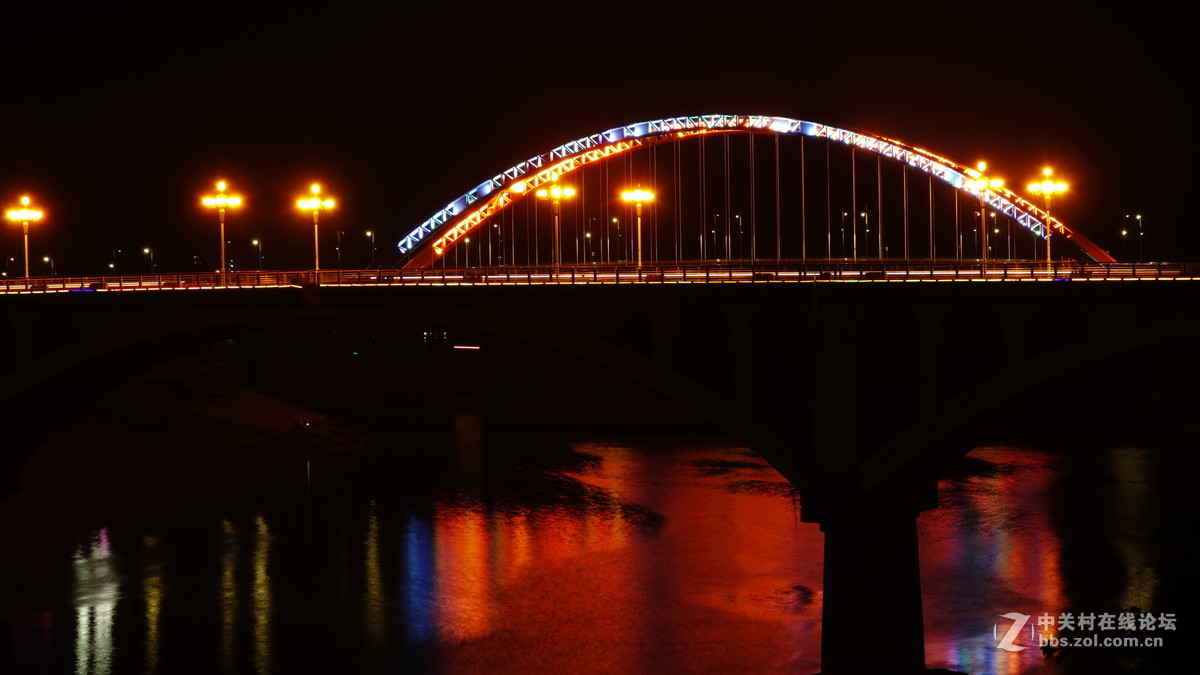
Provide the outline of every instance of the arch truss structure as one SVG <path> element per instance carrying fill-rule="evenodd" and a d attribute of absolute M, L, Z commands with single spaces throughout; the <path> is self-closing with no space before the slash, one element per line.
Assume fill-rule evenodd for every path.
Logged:
<path fill-rule="evenodd" d="M 782 135 L 797 134 L 843 144 L 887 158 L 929 175 L 980 200 L 995 211 L 1008 217 L 1038 237 L 1046 240 L 1053 235 L 1070 239 L 1088 256 L 1099 263 L 1116 261 L 1109 253 L 1046 212 L 1003 186 L 981 187 L 980 172 L 930 152 L 893 139 L 834 127 L 829 125 L 777 116 L 713 114 L 662 119 L 625 125 L 577 139 L 522 162 L 498 174 L 455 199 L 410 232 L 397 245 L 404 268 L 427 267 L 478 226 L 540 188 L 590 164 L 603 161 L 641 147 L 674 141 L 687 136 L 720 133 L 770 133 Z"/>

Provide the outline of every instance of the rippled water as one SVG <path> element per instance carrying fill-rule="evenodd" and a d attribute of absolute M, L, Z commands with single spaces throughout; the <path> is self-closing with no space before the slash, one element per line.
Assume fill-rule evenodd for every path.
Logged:
<path fill-rule="evenodd" d="M 413 461 L 420 448 L 384 448 L 347 467 L 310 466 L 234 503 L 201 504 L 169 517 L 110 524 L 70 543 L 4 559 L 0 613 L 12 620 L 14 672 L 157 673 L 435 672 L 440 673 L 687 672 L 814 673 L 819 670 L 822 536 L 814 524 L 801 523 L 793 492 L 775 471 L 746 450 L 722 443 L 644 438 L 581 442 L 534 449 L 459 444 L 455 462 Z M 1180 613 L 1178 639 L 1190 634 L 1186 600 L 1172 577 L 1183 563 L 1160 545 L 1163 498 L 1155 489 L 1161 462 L 1143 448 L 1109 448 L 1078 458 L 1008 447 L 976 449 L 954 477 L 941 481 L 941 508 L 920 517 L 927 664 L 972 673 L 1122 672 L 1117 664 L 1147 665 L 1146 652 L 1075 650 L 1059 665 L 1033 647 L 1012 653 L 996 647 L 1008 624 L 1001 613 L 1115 612 L 1133 606 Z M 864 626 L 864 639 L 885 626 Z"/>

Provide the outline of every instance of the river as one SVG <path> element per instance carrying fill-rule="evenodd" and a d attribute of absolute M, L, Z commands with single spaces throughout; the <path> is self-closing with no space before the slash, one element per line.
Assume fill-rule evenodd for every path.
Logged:
<path fill-rule="evenodd" d="M 96 527 L 3 559 L 3 611 L 12 619 L 14 672 L 136 673 L 467 672 L 687 672 L 816 673 L 819 669 L 822 537 L 816 525 L 801 522 L 794 494 L 778 473 L 743 447 L 700 437 L 645 435 L 628 438 L 506 438 L 511 447 L 467 433 L 451 442 L 373 446 L 352 462 L 297 466 L 233 498 L 189 503 L 165 513 Z M 1145 447 L 1114 447 L 1076 454 L 1005 446 L 976 448 L 940 487 L 940 508 L 920 516 L 927 666 L 973 673 L 1148 672 L 1191 631 L 1178 577 L 1187 565 L 1164 542 L 1157 478 L 1171 463 Z M 1160 630 L 1164 647 L 1067 649 L 1061 664 L 1046 658 L 1023 630 L 1011 652 L 996 645 L 1012 623 L 1001 614 L 1117 613 L 1133 607 L 1177 615 L 1176 630 Z M 863 626 L 864 639 L 887 626 Z"/>

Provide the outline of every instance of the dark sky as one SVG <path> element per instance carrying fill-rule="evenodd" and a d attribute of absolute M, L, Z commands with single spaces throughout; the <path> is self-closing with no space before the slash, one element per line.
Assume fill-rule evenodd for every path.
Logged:
<path fill-rule="evenodd" d="M 311 259 L 311 223 L 292 206 L 311 181 L 320 181 L 341 206 L 321 223 L 347 233 L 343 251 L 369 257 L 364 231 L 373 228 L 382 249 L 483 179 L 565 142 L 622 124 L 675 116 L 720 113 L 781 115 L 887 136 L 969 165 L 983 159 L 1015 189 L 1049 163 L 1072 190 L 1054 203 L 1056 216 L 1101 244 L 1115 249 L 1126 212 L 1145 215 L 1148 248 L 1158 260 L 1200 260 L 1200 240 L 1187 213 L 1192 174 L 1187 126 L 1196 60 L 1185 20 L 1150 2 L 1119 9 L 959 8 L 942 3 L 830 4 L 791 3 L 782 11 L 763 5 L 674 5 L 660 10 L 622 5 L 475 6 L 433 2 L 412 13 L 344 3 L 228 4 L 161 3 L 150 7 L 118 2 L 7 9 L 0 59 L 4 73 L 0 205 L 8 209 L 26 192 L 49 213 L 31 234 L 31 255 L 54 254 L 61 274 L 96 274 L 119 247 L 131 273 L 143 246 L 154 246 L 160 269 L 186 271 L 194 254 L 217 257 L 217 218 L 197 203 L 219 177 L 227 179 L 248 205 L 229 217 L 230 256 L 250 257 L 250 238 L 262 237 L 268 267 L 306 267 Z M 6 225 L 0 253 L 20 257 L 20 227 Z"/>

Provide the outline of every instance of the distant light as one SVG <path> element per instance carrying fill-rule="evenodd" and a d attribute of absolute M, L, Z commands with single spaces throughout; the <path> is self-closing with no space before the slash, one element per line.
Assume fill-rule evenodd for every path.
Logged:
<path fill-rule="evenodd" d="M 479 350 L 481 346 L 469 345 L 454 345 L 453 347 L 454 349 L 469 350 Z"/>

